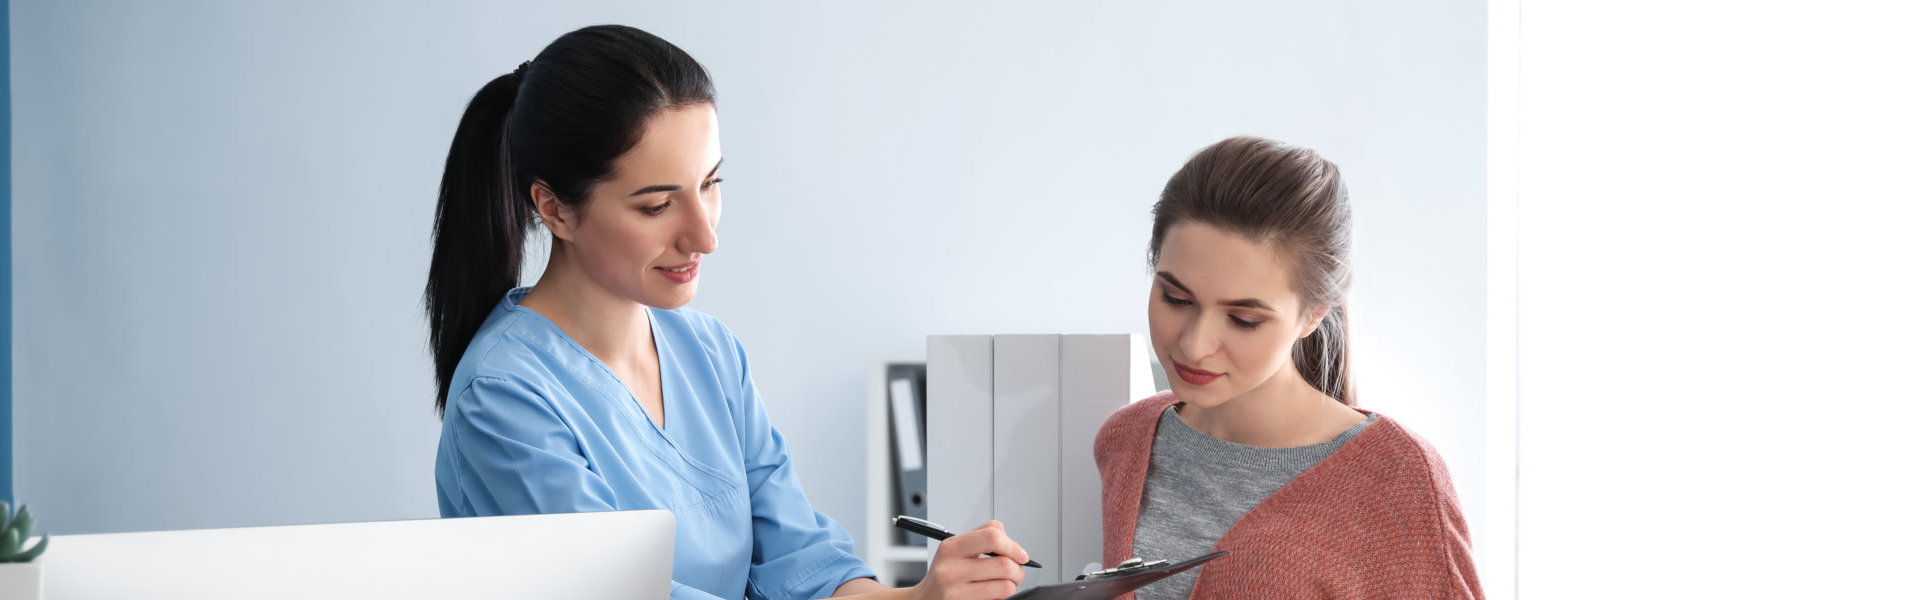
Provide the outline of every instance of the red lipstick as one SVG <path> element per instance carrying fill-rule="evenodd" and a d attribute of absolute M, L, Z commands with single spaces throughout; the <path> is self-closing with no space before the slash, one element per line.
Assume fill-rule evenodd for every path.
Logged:
<path fill-rule="evenodd" d="M 1197 386 L 1203 386 L 1212 382 L 1224 374 L 1197 369 L 1175 362 L 1174 366 L 1177 373 L 1183 380 L 1190 384 Z"/>
<path fill-rule="evenodd" d="M 670 280 L 680 284 L 690 283 L 697 277 L 699 266 L 699 260 L 683 264 L 661 267 L 654 267 L 654 269 Z"/>

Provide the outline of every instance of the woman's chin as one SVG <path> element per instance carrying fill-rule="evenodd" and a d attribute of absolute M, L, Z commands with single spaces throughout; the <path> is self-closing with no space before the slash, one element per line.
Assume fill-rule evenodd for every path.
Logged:
<path fill-rule="evenodd" d="M 1215 385 L 1197 386 L 1183 382 L 1171 382 L 1172 391 L 1177 399 L 1183 403 L 1207 409 L 1215 408 L 1226 403 L 1232 397 L 1219 393 Z"/>
<path fill-rule="evenodd" d="M 638 299 L 640 303 L 655 308 L 663 310 L 674 310 L 685 306 L 694 299 L 697 286 L 697 281 L 691 284 L 676 287 L 676 289 L 668 291 L 656 291 Z"/>

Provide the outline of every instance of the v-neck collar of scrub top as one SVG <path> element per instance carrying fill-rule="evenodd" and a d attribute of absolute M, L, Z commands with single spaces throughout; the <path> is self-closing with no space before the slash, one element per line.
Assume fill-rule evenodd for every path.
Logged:
<path fill-rule="evenodd" d="M 725 495 L 736 485 L 721 471 L 696 459 L 673 438 L 671 431 L 656 424 L 644 414 L 637 398 L 623 380 L 605 363 L 586 349 L 555 323 L 537 311 L 520 305 L 530 287 L 511 290 L 503 300 L 506 310 L 521 315 L 576 352 L 582 360 L 618 385 L 616 390 L 608 390 L 598 385 L 592 385 L 627 418 L 628 426 L 641 433 L 640 438 L 661 442 L 675 455 L 671 458 L 660 454 L 661 449 L 648 444 L 649 450 L 665 463 L 688 465 L 701 472 L 704 477 L 694 477 L 683 472 L 682 479 L 702 489 L 711 496 Z M 672 397 L 672 389 L 694 389 L 682 369 L 668 369 L 666 365 L 679 365 L 678 350 L 660 332 L 660 309 L 643 305 L 648 317 L 650 332 L 654 342 L 663 414 L 674 414 L 667 408 L 698 399 Z M 576 371 L 575 376 L 589 382 L 594 380 Z M 568 368 L 574 368 L 573 361 L 566 361 Z M 700 485 L 696 480 L 704 480 L 710 485 Z M 674 377 L 677 381 L 669 382 L 667 377 Z"/>

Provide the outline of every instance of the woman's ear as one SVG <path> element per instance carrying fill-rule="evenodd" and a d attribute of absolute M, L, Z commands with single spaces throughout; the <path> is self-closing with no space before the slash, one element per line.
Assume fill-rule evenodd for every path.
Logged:
<path fill-rule="evenodd" d="M 1307 319 L 1303 321 L 1301 330 L 1297 333 L 1297 338 L 1303 339 L 1314 333 L 1322 323 L 1325 317 L 1330 313 L 1331 305 L 1320 305 L 1309 314 Z"/>
<path fill-rule="evenodd" d="M 563 203 L 544 181 L 536 181 L 531 188 L 531 196 L 540 220 L 553 234 L 556 238 L 571 242 L 572 238 L 571 228 L 574 211 Z"/>

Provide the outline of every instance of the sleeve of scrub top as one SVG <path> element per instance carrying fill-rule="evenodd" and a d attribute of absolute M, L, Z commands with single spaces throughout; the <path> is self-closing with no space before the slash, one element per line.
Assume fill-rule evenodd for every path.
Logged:
<path fill-rule="evenodd" d="M 772 427 L 748 369 L 744 349 L 729 333 L 738 366 L 739 388 L 735 410 L 741 417 L 745 465 L 752 507 L 754 546 L 747 593 L 753 600 L 789 600 L 829 598 L 839 586 L 852 579 L 877 577 L 854 553 L 850 535 L 832 519 L 814 510 L 803 494 L 783 436 Z"/>
<path fill-rule="evenodd" d="M 677 581 L 671 582 L 670 600 L 721 600 L 719 597 L 695 587 L 684 585 Z"/>
<path fill-rule="evenodd" d="M 588 469 L 586 459 L 578 453 L 574 434 L 542 395 L 526 385 L 499 378 L 476 377 L 457 401 L 448 403 L 457 414 L 448 414 L 456 482 L 470 509 L 470 516 L 587 512 L 613 510 L 613 492 L 600 475 Z"/>

